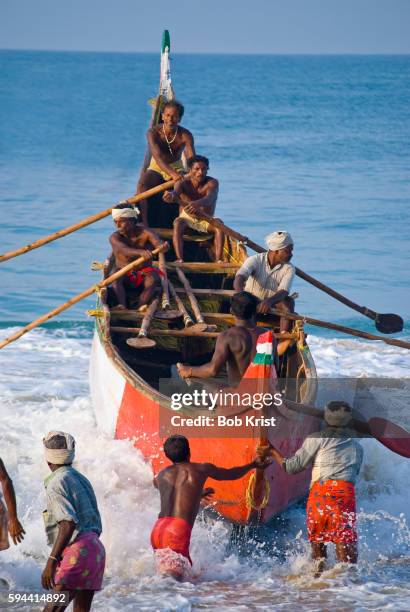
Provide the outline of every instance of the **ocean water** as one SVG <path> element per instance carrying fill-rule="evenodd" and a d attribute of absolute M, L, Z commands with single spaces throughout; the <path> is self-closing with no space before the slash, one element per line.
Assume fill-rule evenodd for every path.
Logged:
<path fill-rule="evenodd" d="M 28 534 L 23 544 L 0 554 L 0 574 L 15 590 L 37 588 L 47 552 L 40 516 L 45 504 L 42 479 L 48 471 L 42 457 L 41 439 L 48 428 L 71 430 L 78 443 L 78 466 L 95 485 L 104 524 L 103 540 L 109 556 L 104 590 L 95 598 L 95 610 L 268 610 L 274 606 L 279 610 L 409 610 L 410 604 L 408 581 L 410 561 L 408 462 L 371 440 L 364 441 L 365 461 L 358 484 L 360 559 L 356 570 L 332 566 L 319 581 L 311 579 L 303 506 L 289 510 L 263 542 L 256 539 L 244 554 L 229 544 L 229 526 L 201 515 L 193 531 L 194 582 L 179 584 L 156 577 L 148 537 L 159 508 L 158 496 L 152 485 L 152 472 L 129 442 L 109 440 L 97 430 L 88 387 L 88 367 L 93 325 L 84 314 L 93 302 L 89 299 L 60 316 L 55 322 L 24 337 L 0 352 L 1 453 L 16 486 L 20 516 Z M 218 213 L 226 222 L 260 242 L 273 229 L 289 229 L 296 241 L 294 263 L 360 303 L 381 312 L 396 312 L 409 320 L 408 277 L 409 263 L 410 57 L 181 56 L 173 58 L 174 86 L 186 109 L 184 124 L 194 132 L 198 152 L 210 157 L 212 174 L 222 182 Z M 159 57 L 152 55 L 4 52 L 0 52 L 0 183 L 2 252 L 23 245 L 132 195 L 144 149 L 144 133 L 151 113 L 146 101 L 156 93 Z M 106 257 L 111 223 L 109 219 L 24 256 L 1 264 L 0 334 L 2 338 L 97 281 L 89 263 Z M 358 340 L 309 327 L 309 342 L 320 376 L 409 376 L 410 353 L 404 349 Z M 374 331 L 372 323 L 300 281 L 295 282 L 300 313 Z M 410 338 L 408 324 L 401 337 Z"/>

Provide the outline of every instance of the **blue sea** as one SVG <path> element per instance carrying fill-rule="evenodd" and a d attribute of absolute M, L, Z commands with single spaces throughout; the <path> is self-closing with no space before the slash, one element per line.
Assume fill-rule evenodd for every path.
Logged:
<path fill-rule="evenodd" d="M 294 264 L 360 304 L 381 312 L 399 313 L 407 323 L 400 337 L 410 340 L 409 270 L 410 266 L 410 56 L 277 56 L 175 55 L 172 59 L 174 89 L 186 108 L 183 124 L 194 133 L 197 152 L 210 157 L 210 173 L 221 181 L 216 215 L 260 244 L 273 229 L 289 230 L 295 241 Z M 47 429 L 69 429 L 78 440 L 78 466 L 94 483 L 102 512 L 108 560 L 105 588 L 95 599 L 95 609 L 102 610 L 276 610 L 409 610 L 410 602 L 408 583 L 410 560 L 408 462 L 371 440 L 365 441 L 365 462 L 358 484 L 360 559 L 356 571 L 332 564 L 319 581 L 311 579 L 303 507 L 289 510 L 268 545 L 257 541 L 246 555 L 227 545 L 230 531 L 224 523 L 200 517 L 193 533 L 194 583 L 177 584 L 155 577 L 148 536 L 158 510 L 158 495 L 151 487 L 152 472 L 129 442 L 109 440 L 97 430 L 88 385 L 88 366 L 93 324 L 84 312 L 94 303 L 91 298 L 66 311 L 53 322 L 25 336 L 0 352 L 1 453 L 17 489 L 19 511 L 27 533 L 24 543 L 0 554 L 0 577 L 17 590 L 37 588 L 47 552 L 40 516 L 45 503 L 41 479 L 46 475 L 40 442 Z M 3 253 L 62 228 L 133 194 L 145 148 L 145 133 L 152 110 L 147 101 L 157 94 L 160 58 L 154 54 L 68 53 L 0 51 L 0 203 Z M 26 255 L 1 264 L 0 334 L 2 338 L 96 282 L 100 276 L 89 268 L 92 261 L 106 258 L 112 223 L 109 218 Z M 410 351 L 307 327 L 309 342 L 320 376 L 409 376 Z M 375 332 L 373 323 L 298 279 L 293 287 L 299 294 L 297 309 L 302 314 Z"/>

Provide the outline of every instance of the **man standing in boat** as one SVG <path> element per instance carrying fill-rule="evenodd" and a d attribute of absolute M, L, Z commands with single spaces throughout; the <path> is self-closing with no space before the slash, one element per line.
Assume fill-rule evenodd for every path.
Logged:
<path fill-rule="evenodd" d="M 248 258 L 237 272 L 234 281 L 234 290 L 239 291 L 247 290 L 261 300 L 258 309 L 259 313 L 266 314 L 272 308 L 288 313 L 294 312 L 294 300 L 288 295 L 295 273 L 295 268 L 290 262 L 293 252 L 294 243 L 289 233 L 285 231 L 276 231 L 265 237 L 268 248 L 267 252 L 254 255 Z M 290 332 L 291 321 L 281 316 L 280 323 L 280 332 Z"/>
<path fill-rule="evenodd" d="M 352 420 L 352 409 L 345 401 L 331 401 L 325 406 L 324 417 L 327 427 L 320 431 L 310 434 L 293 457 L 286 458 L 271 444 L 267 447 L 258 447 L 257 452 L 262 459 L 271 454 L 276 462 L 289 474 L 297 474 L 312 465 L 311 486 L 306 510 L 308 535 L 312 549 L 312 557 L 316 562 L 316 577 L 323 571 L 327 555 L 326 544 L 332 541 L 336 547 L 336 557 L 339 562 L 356 563 L 358 557 L 357 546 L 355 484 L 363 459 L 363 449 L 354 436 L 354 432 L 348 426 Z"/>
<path fill-rule="evenodd" d="M 160 573 L 170 575 L 177 579 L 181 579 L 186 575 L 187 565 L 186 560 L 192 565 L 189 552 L 191 533 L 202 499 L 207 498 L 215 492 L 212 488 L 204 488 L 204 484 L 209 477 L 219 481 L 236 480 L 241 478 L 253 468 L 264 469 L 269 465 L 269 459 L 257 459 L 245 465 L 239 467 L 225 468 L 218 467 L 210 463 L 192 463 L 189 443 L 186 437 L 179 435 L 173 435 L 164 442 L 164 451 L 167 458 L 171 461 L 172 465 L 162 470 L 154 479 L 153 485 L 159 490 L 161 501 L 161 508 L 158 519 L 151 533 L 151 543 L 156 555 L 157 567 Z"/>
<path fill-rule="evenodd" d="M 148 130 L 147 137 L 151 158 L 149 165 L 141 177 L 137 189 L 137 193 L 141 193 L 171 179 L 179 180 L 184 169 L 181 155 L 185 153 L 186 158 L 192 157 L 195 153 L 193 136 L 188 130 L 179 125 L 184 113 L 184 106 L 175 99 L 165 103 L 162 112 L 162 122 Z M 143 222 L 146 226 L 151 225 L 167 227 L 171 227 L 173 221 L 177 215 L 177 207 L 166 207 L 160 203 L 155 203 L 155 211 L 148 213 L 148 199 L 140 200 L 140 206 Z M 155 223 L 151 222 L 155 219 Z"/>
<path fill-rule="evenodd" d="M 160 246 L 162 242 L 155 232 L 138 222 L 139 212 L 137 208 L 123 207 L 112 208 L 112 216 L 118 229 L 109 238 L 115 260 L 115 266 L 112 273 L 118 270 L 142 256 L 151 258 L 151 249 Z M 138 311 L 144 311 L 161 290 L 161 271 L 151 266 L 149 260 L 136 269 L 132 270 L 112 284 L 118 303 L 117 309 L 127 309 L 127 291 L 134 289 L 140 290 L 138 306 Z"/>
<path fill-rule="evenodd" d="M 191 229 L 200 233 L 214 233 L 215 262 L 222 262 L 222 254 L 224 235 L 220 229 L 211 227 L 206 220 L 200 220 L 195 217 L 196 212 L 203 213 L 209 216 L 214 216 L 219 186 L 218 180 L 207 175 L 209 167 L 209 161 L 205 156 L 195 155 L 187 160 L 189 172 L 183 179 L 176 184 L 173 191 L 167 191 L 163 196 L 163 200 L 168 203 L 177 203 L 179 207 L 179 216 L 174 220 L 173 245 L 177 257 L 176 262 L 183 263 L 183 235 L 187 228 Z"/>
<path fill-rule="evenodd" d="M 228 384 L 235 387 L 241 380 L 256 353 L 256 345 L 259 336 L 267 331 L 264 327 L 257 326 L 255 317 L 259 300 L 249 292 L 243 291 L 233 295 L 231 302 L 231 312 L 234 316 L 234 325 L 225 331 L 221 332 L 217 339 L 213 356 L 210 362 L 200 366 L 185 365 L 177 363 L 178 372 L 182 379 L 193 377 L 205 379 L 215 377 L 226 367 L 228 375 Z"/>
<path fill-rule="evenodd" d="M 15 493 L 12 481 L 9 476 L 2 460 L 0 458 L 0 480 L 6 508 L 5 508 L 0 495 L 0 551 L 9 548 L 8 532 L 14 543 L 16 545 L 23 541 L 25 532 L 17 516 L 16 499 Z"/>

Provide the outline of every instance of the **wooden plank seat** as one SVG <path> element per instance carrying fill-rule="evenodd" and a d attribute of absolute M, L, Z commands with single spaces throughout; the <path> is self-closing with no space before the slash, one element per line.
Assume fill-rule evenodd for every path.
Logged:
<path fill-rule="evenodd" d="M 208 241 L 213 238 L 213 234 L 209 233 L 203 233 L 205 234 L 198 233 L 193 234 L 184 234 L 183 237 L 184 241 L 200 243 Z M 172 239 L 173 233 L 173 228 L 150 228 L 155 232 L 163 239 Z"/>

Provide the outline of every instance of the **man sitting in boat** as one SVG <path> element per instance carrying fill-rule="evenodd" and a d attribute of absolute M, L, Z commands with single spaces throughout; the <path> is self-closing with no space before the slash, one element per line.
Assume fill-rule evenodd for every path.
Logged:
<path fill-rule="evenodd" d="M 158 571 L 178 579 L 189 576 L 189 567 L 186 562 L 192 563 L 189 552 L 191 533 L 202 499 L 214 494 L 213 488 L 204 488 L 205 481 L 209 478 L 221 481 L 236 480 L 242 477 L 253 468 L 265 469 L 269 464 L 268 459 L 258 459 L 248 464 L 239 467 L 221 468 L 209 463 L 192 463 L 189 443 L 186 437 L 179 435 L 173 435 L 164 442 L 164 451 L 167 458 L 171 461 L 172 465 L 165 468 L 155 477 L 153 484 L 160 492 L 161 508 L 159 517 L 154 526 L 151 535 L 151 543 L 155 553 Z"/>
<path fill-rule="evenodd" d="M 184 113 L 184 106 L 175 99 L 165 103 L 162 112 L 162 122 L 149 129 L 147 133 L 147 138 L 150 152 L 152 156 L 148 167 L 141 177 L 138 185 L 137 193 L 141 193 L 171 179 L 179 180 L 184 169 L 182 159 L 183 152 L 187 158 L 192 157 L 195 153 L 193 136 L 188 130 L 179 125 Z M 155 219 L 156 226 L 162 223 L 164 227 L 171 227 L 173 221 L 177 215 L 177 207 L 166 207 L 156 203 L 155 214 L 151 214 L 151 219 Z M 148 199 L 140 200 L 140 205 L 143 223 L 149 226 Z"/>
<path fill-rule="evenodd" d="M 112 272 L 116 271 L 142 256 L 151 258 L 151 249 L 160 246 L 162 242 L 155 232 L 138 223 L 139 212 L 137 208 L 123 207 L 112 208 L 112 216 L 118 229 L 109 238 L 115 260 L 115 266 Z M 136 269 L 132 270 L 112 284 L 118 303 L 117 310 L 127 309 L 127 290 L 134 289 L 140 290 L 138 305 L 138 311 L 144 311 L 153 299 L 157 296 L 161 289 L 161 271 L 151 266 L 149 260 Z"/>
<path fill-rule="evenodd" d="M 179 207 L 179 215 L 174 221 L 173 242 L 178 264 L 183 262 L 183 236 L 187 227 L 200 233 L 214 233 L 215 261 L 222 262 L 222 253 L 224 234 L 220 229 L 211 227 L 207 221 L 196 218 L 195 213 L 204 213 L 209 216 L 213 216 L 215 209 L 218 194 L 219 184 L 217 180 L 207 175 L 209 167 L 209 161 L 206 157 L 199 155 L 193 155 L 187 162 L 189 173 L 175 185 L 174 190 L 165 192 L 162 199 L 168 203 L 177 203 Z"/>
<path fill-rule="evenodd" d="M 234 316 L 234 325 L 227 330 L 220 333 L 217 339 L 213 356 L 210 362 L 200 366 L 185 365 L 177 363 L 178 372 L 182 379 L 193 377 L 200 378 L 211 378 L 216 376 L 226 367 L 229 385 L 236 386 L 240 381 L 256 353 L 256 346 L 258 338 L 267 329 L 256 325 L 256 313 L 259 300 L 249 292 L 243 291 L 233 295 L 231 302 L 231 312 Z"/>
<path fill-rule="evenodd" d="M 289 262 L 292 257 L 294 243 L 289 233 L 285 231 L 276 231 L 265 237 L 268 248 L 267 252 L 254 255 L 248 258 L 237 272 L 234 281 L 234 290 L 239 291 L 247 290 L 261 300 L 257 310 L 260 313 L 267 314 L 272 307 L 285 313 L 294 312 L 294 300 L 288 295 L 295 273 L 295 267 Z M 290 332 L 291 321 L 281 316 L 280 323 L 280 332 Z"/>

